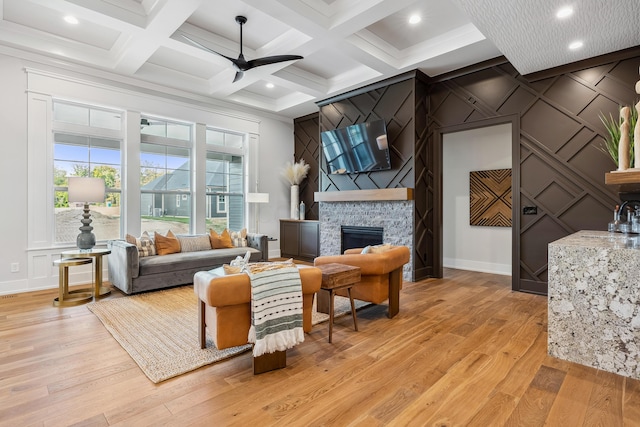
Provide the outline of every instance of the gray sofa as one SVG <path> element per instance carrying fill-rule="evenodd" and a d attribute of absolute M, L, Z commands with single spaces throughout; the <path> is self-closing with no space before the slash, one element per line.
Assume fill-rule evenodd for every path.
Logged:
<path fill-rule="evenodd" d="M 216 268 L 229 263 L 238 256 L 243 257 L 249 250 L 251 262 L 264 261 L 268 259 L 268 244 L 267 235 L 261 234 L 247 233 L 247 239 L 248 247 L 240 247 L 204 250 L 193 252 L 184 252 L 159 256 L 139 257 L 136 245 L 128 243 L 123 240 L 111 240 L 106 243 L 111 252 L 107 259 L 109 279 L 111 284 L 127 294 L 132 294 L 152 290 L 193 283 L 193 277 L 196 272 Z"/>

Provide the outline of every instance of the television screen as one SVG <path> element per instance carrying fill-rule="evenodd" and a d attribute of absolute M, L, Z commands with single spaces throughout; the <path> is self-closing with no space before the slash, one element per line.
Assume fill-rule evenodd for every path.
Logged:
<path fill-rule="evenodd" d="M 321 132 L 322 149 L 327 163 L 327 170 L 329 174 L 346 174 L 391 169 L 385 121 L 383 119 L 349 126 L 334 130 Z"/>

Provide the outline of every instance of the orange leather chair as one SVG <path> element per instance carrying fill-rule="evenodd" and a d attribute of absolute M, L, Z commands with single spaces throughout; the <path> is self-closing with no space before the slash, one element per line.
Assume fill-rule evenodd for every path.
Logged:
<path fill-rule="evenodd" d="M 407 246 L 394 246 L 382 253 L 370 253 L 362 254 L 362 249 L 348 249 L 343 255 L 321 256 L 314 260 L 314 265 L 336 263 L 360 267 L 361 271 L 361 281 L 352 287 L 351 292 L 353 299 L 379 304 L 388 299 L 389 303 L 388 317 L 392 319 L 399 311 L 399 292 L 402 286 L 402 271 L 404 264 L 408 263 L 410 258 L 410 252 Z M 345 290 L 335 292 L 346 297 Z"/>
<path fill-rule="evenodd" d="M 222 349 L 248 344 L 248 334 L 251 323 L 251 288 L 249 276 L 243 273 L 225 275 L 224 271 L 221 267 L 210 271 L 202 271 L 194 274 L 194 291 L 199 299 L 198 311 L 199 323 L 199 339 L 201 348 L 206 348 L 206 332 L 207 328 L 217 348 Z M 303 300 L 303 330 L 308 333 L 312 330 L 312 306 L 315 293 L 319 291 L 322 279 L 322 274 L 320 270 L 314 267 L 298 265 L 302 284 Z"/>

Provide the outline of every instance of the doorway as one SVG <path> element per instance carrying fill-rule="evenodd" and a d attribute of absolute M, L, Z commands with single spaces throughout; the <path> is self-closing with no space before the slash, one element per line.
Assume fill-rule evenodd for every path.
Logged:
<path fill-rule="evenodd" d="M 510 226 L 471 225 L 470 174 L 475 171 L 500 170 L 504 172 L 512 169 L 512 156 L 511 123 L 506 123 L 443 134 L 443 200 L 443 267 L 505 275 L 512 275 L 512 230 Z M 511 185 L 510 173 L 500 188 L 508 191 Z M 490 210 L 488 201 L 479 200 L 480 208 Z M 493 196 L 488 186 L 478 189 L 488 196 Z M 510 211 L 508 221 L 511 222 L 512 215 Z M 489 180 L 479 185 L 489 184 Z"/>
<path fill-rule="evenodd" d="M 435 130 L 435 143 L 433 149 L 433 155 L 434 187 L 440 190 L 434 201 L 434 224 L 436 228 L 434 232 L 434 271 L 440 271 L 438 277 L 442 277 L 442 270 L 444 254 L 443 249 L 443 150 L 444 136 L 448 134 L 484 128 L 506 124 L 510 124 L 511 140 L 511 162 L 512 176 L 511 180 L 512 196 L 511 257 L 511 278 L 513 290 L 519 290 L 520 274 L 519 264 L 520 254 L 519 240 L 520 220 L 520 166 L 520 120 L 519 115 L 513 114 L 441 128 Z"/>

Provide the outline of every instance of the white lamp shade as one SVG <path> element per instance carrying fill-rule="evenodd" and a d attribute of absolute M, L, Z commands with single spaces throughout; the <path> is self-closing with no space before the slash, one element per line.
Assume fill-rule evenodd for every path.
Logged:
<path fill-rule="evenodd" d="M 250 203 L 268 203 L 269 201 L 269 193 L 247 193 L 247 202 Z"/>
<path fill-rule="evenodd" d="M 68 177 L 68 202 L 75 202 L 89 203 L 93 202 L 104 202 L 105 198 L 105 184 L 103 178 L 81 177 Z"/>

